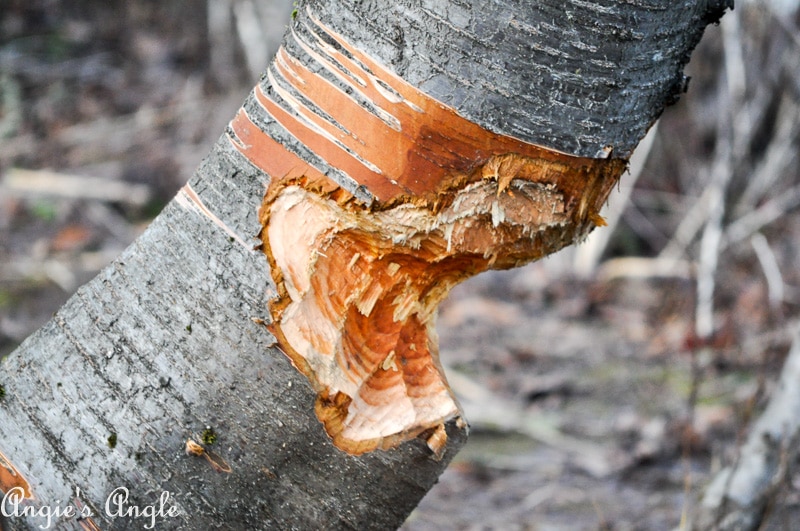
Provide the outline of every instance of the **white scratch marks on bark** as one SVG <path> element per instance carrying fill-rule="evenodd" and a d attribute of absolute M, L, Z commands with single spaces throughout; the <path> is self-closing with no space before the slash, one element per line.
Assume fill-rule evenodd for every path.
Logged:
<path fill-rule="evenodd" d="M 193 211 L 203 216 L 219 227 L 238 243 L 250 252 L 254 252 L 253 246 L 248 244 L 220 219 L 208 209 L 197 194 L 188 183 L 179 191 L 175 199 L 177 204 L 187 210 Z"/>

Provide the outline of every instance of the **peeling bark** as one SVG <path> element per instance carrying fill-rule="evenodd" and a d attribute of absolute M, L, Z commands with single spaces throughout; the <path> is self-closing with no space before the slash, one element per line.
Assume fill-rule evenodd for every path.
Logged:
<path fill-rule="evenodd" d="M 396 2 L 302 1 L 282 51 L 189 184 L 124 254 L 82 289 L 46 325 L 3 361 L 0 381 L 6 392 L 0 404 L 0 490 L 20 492 L 32 514 L 6 518 L 5 527 L 20 529 L 44 525 L 44 510 L 71 507 L 51 518 L 62 529 L 127 529 L 151 523 L 121 510 L 162 505 L 156 524 L 176 529 L 395 528 L 404 520 L 467 436 L 436 357 L 435 307 L 455 282 L 491 267 L 513 267 L 571 243 L 602 222 L 597 212 L 625 166 L 625 157 L 683 84 L 682 69 L 703 30 L 723 5 L 716 2 L 537 2 Z M 356 455 L 378 447 L 388 450 L 352 456 L 334 446 L 315 416 L 315 409 L 336 444 Z M 112 494 L 124 487 L 130 494 L 123 508 L 115 508 Z"/>

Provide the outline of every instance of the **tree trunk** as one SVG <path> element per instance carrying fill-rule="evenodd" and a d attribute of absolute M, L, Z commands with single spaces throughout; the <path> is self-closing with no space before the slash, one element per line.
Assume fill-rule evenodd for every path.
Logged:
<path fill-rule="evenodd" d="M 155 523 L 166 528 L 393 528 L 402 523 L 466 439 L 466 429 L 438 362 L 434 322 L 436 306 L 454 284 L 487 268 L 516 266 L 575 242 L 603 221 L 598 212 L 636 144 L 666 106 L 686 88 L 683 67 L 707 24 L 718 19 L 728 4 L 716 1 L 587 3 L 580 0 L 525 3 L 450 0 L 414 2 L 300 1 L 280 53 L 196 174 L 151 226 L 120 258 L 74 295 L 52 320 L 3 361 L 0 379 L 0 487 L 8 529 L 58 524 L 64 528 L 137 528 Z"/>

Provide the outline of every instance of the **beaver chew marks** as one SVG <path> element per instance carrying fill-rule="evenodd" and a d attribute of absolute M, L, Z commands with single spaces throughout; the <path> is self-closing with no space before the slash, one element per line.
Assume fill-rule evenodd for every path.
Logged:
<path fill-rule="evenodd" d="M 230 125 L 227 135 L 232 148 L 271 179 L 261 211 L 262 242 L 279 295 L 271 306 L 273 334 L 296 367 L 306 375 L 318 394 L 316 411 L 337 447 L 353 454 L 390 447 L 422 433 L 437 456 L 446 446 L 445 421 L 460 414 L 438 362 L 434 325 L 436 306 L 457 282 L 488 268 L 508 268 L 536 259 L 575 241 L 603 220 L 597 213 L 626 165 L 624 160 L 607 157 L 596 159 L 576 157 L 488 130 L 420 91 L 321 22 L 308 7 L 300 13 L 266 77 Z"/>
<path fill-rule="evenodd" d="M 455 284 L 489 268 L 511 268 L 541 257 L 573 242 L 594 224 L 599 204 L 587 207 L 578 198 L 567 198 L 553 182 L 540 182 L 545 172 L 540 161 L 507 155 L 494 157 L 467 178 L 454 179 L 458 187 L 440 194 L 436 206 L 406 203 L 373 212 L 350 201 L 336 201 L 331 194 L 322 194 L 291 183 L 271 195 L 262 208 L 263 239 L 281 297 L 272 308 L 272 331 L 296 367 L 308 377 L 318 394 L 316 412 L 337 447 L 353 454 L 390 447 L 436 427 L 436 436 L 427 440 L 437 455 L 447 442 L 440 425 L 460 412 L 439 363 L 435 325 L 436 308 Z"/>

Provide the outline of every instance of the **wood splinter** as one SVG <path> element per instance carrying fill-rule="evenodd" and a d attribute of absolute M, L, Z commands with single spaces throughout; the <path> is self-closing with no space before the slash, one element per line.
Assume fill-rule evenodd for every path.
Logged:
<path fill-rule="evenodd" d="M 228 132 L 232 147 L 272 178 L 260 211 L 262 248 L 268 259 L 279 297 L 271 303 L 271 329 L 280 347 L 317 391 L 316 413 L 336 446 L 352 455 L 391 447 L 417 436 L 425 437 L 435 456 L 440 458 L 447 443 L 444 423 L 461 415 L 439 361 L 435 323 L 437 307 L 454 285 L 484 270 L 516 267 L 551 253 L 584 237 L 595 226 L 605 224 L 598 212 L 626 165 L 624 159 L 575 157 L 486 130 L 413 87 L 309 14 L 280 50 L 263 83 L 255 88 L 251 106 L 238 112 Z M 346 177 L 334 180 L 295 153 L 298 144 Z M 296 144 L 292 149 L 286 146 L 286 132 Z M 256 124 L 269 123 L 276 136 Z M 304 61 L 292 56 L 305 53 Z"/>

